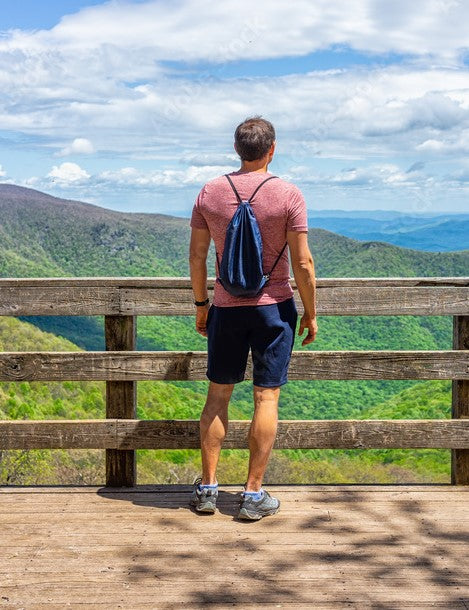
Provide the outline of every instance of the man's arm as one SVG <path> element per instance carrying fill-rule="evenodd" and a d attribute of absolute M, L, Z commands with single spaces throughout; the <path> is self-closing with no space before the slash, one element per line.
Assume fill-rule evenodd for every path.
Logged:
<path fill-rule="evenodd" d="M 301 319 L 298 335 L 302 336 L 306 328 L 308 332 L 302 343 L 303 346 L 310 343 L 315 339 L 317 331 L 316 310 L 316 283 L 314 263 L 308 244 L 306 231 L 287 231 L 287 240 L 289 248 L 293 272 L 295 280 L 304 308 L 304 313 Z"/>
<path fill-rule="evenodd" d="M 208 229 L 192 228 L 190 246 L 190 253 L 189 258 L 190 266 L 191 282 L 195 301 L 205 301 L 208 295 L 207 286 L 207 258 L 211 237 Z M 206 326 L 209 305 L 196 307 L 196 331 L 203 336 L 207 337 Z"/>

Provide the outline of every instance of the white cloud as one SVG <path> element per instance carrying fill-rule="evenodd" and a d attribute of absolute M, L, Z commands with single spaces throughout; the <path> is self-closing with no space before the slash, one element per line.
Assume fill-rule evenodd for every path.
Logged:
<path fill-rule="evenodd" d="M 155 60 L 205 60 L 220 62 L 232 59 L 251 59 L 301 55 L 336 45 L 346 45 L 356 49 L 379 53 L 397 52 L 453 58 L 460 50 L 469 46 L 466 23 L 467 3 L 453 0 L 415 0 L 411 5 L 405 0 L 384 1 L 370 0 L 326 0 L 286 2 L 282 0 L 270 0 L 267 11 L 264 3 L 254 4 L 249 0 L 226 0 L 221 3 L 186 0 L 176 3 L 165 3 L 155 0 L 144 2 L 112 1 L 84 8 L 77 13 L 65 16 L 53 29 L 33 32 L 13 31 L 2 43 L 3 48 L 12 52 L 41 52 L 45 47 L 59 49 L 65 54 L 74 52 L 79 62 L 89 50 L 100 50 L 95 58 L 97 64 L 105 63 L 110 67 L 120 65 L 123 70 L 132 66 L 137 73 L 155 74 Z M 141 62 L 134 63 L 137 55 Z"/>
<path fill-rule="evenodd" d="M 97 185 L 108 186 L 121 186 L 153 189 L 158 186 L 175 187 L 202 185 L 206 182 L 222 174 L 233 170 L 235 166 L 223 166 L 215 165 L 213 166 L 190 166 L 182 170 L 174 169 L 165 169 L 149 171 L 142 171 L 132 167 L 126 167 L 116 171 L 106 171 L 93 176 L 93 180 Z"/>
<path fill-rule="evenodd" d="M 449 211 L 448 202 L 454 211 L 464 211 L 467 207 L 467 185 L 469 181 L 467 169 L 436 177 L 426 173 L 426 163 L 417 161 L 405 167 L 394 163 L 363 163 L 333 171 L 319 171 L 315 166 L 291 166 L 288 171 L 274 173 L 299 185 L 305 196 L 309 209 L 339 208 L 344 209 L 400 209 L 409 213 Z M 129 166 L 90 174 L 75 164 L 64 164 L 40 178 L 35 177 L 21 181 L 21 184 L 67 198 L 73 193 L 73 198 L 106 206 L 106 202 L 112 202 L 110 207 L 123 211 L 127 210 L 190 214 L 192 203 L 200 187 L 206 182 L 233 169 L 233 166 L 191 166 L 181 169 L 176 166 L 164 169 L 144 170 Z"/>
<path fill-rule="evenodd" d="M 444 140 L 442 139 L 429 139 L 416 146 L 416 150 L 429 153 L 449 154 L 466 155 L 469 153 L 469 128 L 452 134 Z"/>
<path fill-rule="evenodd" d="M 90 178 L 90 174 L 89 174 L 77 164 L 69 162 L 65 162 L 58 166 L 53 166 L 52 170 L 46 176 L 52 180 L 50 181 L 57 183 L 62 186 L 81 184 L 85 182 Z"/>
<path fill-rule="evenodd" d="M 279 137 L 279 150 L 290 154 L 294 144 L 295 154 L 331 156 L 379 154 L 413 150 L 427 140 L 447 141 L 464 129 L 469 129 L 469 92 L 466 72 L 446 69 L 421 69 L 405 67 L 388 67 L 372 69 L 354 69 L 245 80 L 234 79 L 193 83 L 184 79 L 166 79 L 130 90 L 123 88 L 114 97 L 83 102 L 57 99 L 53 105 L 44 107 L 35 91 L 15 109 L 0 108 L 0 124 L 4 129 L 19 130 L 56 139 L 66 137 L 84 129 L 94 130 L 100 142 L 100 148 L 120 154 L 175 158 L 178 150 L 185 150 L 183 160 L 210 165 L 229 162 L 215 157 L 231 153 L 233 129 L 237 122 L 252 114 L 262 114 L 274 121 Z M 205 154 L 209 156 L 198 161 L 198 157 Z"/>
<path fill-rule="evenodd" d="M 153 190 L 158 187 L 176 188 L 187 187 L 200 187 L 206 182 L 224 173 L 232 171 L 238 166 L 209 165 L 205 166 L 192 165 L 182 169 L 159 169 L 143 171 L 134 167 L 124 167 L 117 170 L 108 170 L 96 173 L 90 174 L 75 163 L 64 162 L 59 166 L 54 166 L 50 172 L 43 178 L 33 177 L 23 181 L 24 186 L 34 185 L 40 188 L 48 189 L 56 185 L 65 189 L 70 188 L 74 189 L 83 187 L 95 189 L 96 191 L 122 189 Z"/>
<path fill-rule="evenodd" d="M 85 138 L 75 138 L 72 143 L 61 150 L 56 156 L 67 156 L 75 154 L 92 154 L 94 151 L 94 147 L 91 141 Z"/>
<path fill-rule="evenodd" d="M 430 177 L 423 172 L 424 164 L 416 162 L 408 170 L 403 170 L 395 164 L 388 163 L 364 165 L 360 167 L 352 167 L 344 168 L 335 173 L 315 173 L 309 166 L 301 166 L 291 167 L 289 173 L 282 177 L 301 184 L 310 184 L 333 187 L 364 187 L 376 189 L 377 193 L 381 188 L 421 186 L 425 185 Z"/>
<path fill-rule="evenodd" d="M 0 163 L 0 178 L 1 178 L 5 176 L 6 176 L 6 171 L 4 170 L 2 165 Z"/>
<path fill-rule="evenodd" d="M 424 151 L 435 152 L 439 152 L 443 151 L 445 147 L 445 143 L 441 140 L 429 139 L 416 146 L 416 150 L 426 152 Z"/>
<path fill-rule="evenodd" d="M 186 150 L 183 161 L 193 165 L 229 164 L 231 159 L 216 159 L 231 147 L 233 126 L 250 114 L 269 115 L 279 130 L 279 149 L 299 149 L 299 153 L 342 158 L 413 150 L 429 141 L 443 142 L 435 154 L 448 151 L 455 132 L 469 127 L 469 93 L 466 67 L 458 63 L 461 50 L 469 47 L 463 3 L 447 0 L 417 0 L 411 5 L 400 0 L 390 4 L 371 0 L 270 2 L 268 12 L 246 0 L 211 3 L 183 0 L 179 3 L 110 1 L 65 17 L 52 30 L 6 32 L 0 39 L 0 128 L 42 136 L 59 143 L 57 156 L 92 153 L 94 146 L 84 138 L 75 138 L 77 133 L 93 132 L 100 149 L 136 158 L 176 158 L 177 151 Z M 419 64 L 317 71 L 311 62 L 311 73 L 278 77 L 241 79 L 223 78 L 223 63 L 230 60 L 284 57 L 305 54 L 336 45 L 377 53 L 410 53 L 426 59 Z M 183 71 L 175 79 L 165 60 L 210 60 L 214 65 L 194 78 L 185 77 Z"/>
<path fill-rule="evenodd" d="M 181 156 L 180 161 L 195 166 L 228 166 L 226 165 L 235 166 L 239 164 L 239 158 L 237 154 L 209 153 L 186 153 Z"/>

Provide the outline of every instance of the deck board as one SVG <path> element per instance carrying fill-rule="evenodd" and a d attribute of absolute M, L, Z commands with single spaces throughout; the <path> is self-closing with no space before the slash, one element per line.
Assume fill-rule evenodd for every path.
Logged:
<path fill-rule="evenodd" d="M 190 486 L 143 486 L 127 490 L 92 487 L 0 487 L 0 608 L 33 609 L 96 608 L 100 610 L 159 608 L 286 608 L 398 610 L 440 608 L 469 609 L 469 486 L 425 485 L 407 486 L 315 485 L 311 486 L 271 486 L 267 488 L 282 501 L 281 512 L 259 522 L 247 523 L 235 521 L 239 487 L 221 487 L 218 513 L 212 517 L 194 514 L 187 506 Z"/>

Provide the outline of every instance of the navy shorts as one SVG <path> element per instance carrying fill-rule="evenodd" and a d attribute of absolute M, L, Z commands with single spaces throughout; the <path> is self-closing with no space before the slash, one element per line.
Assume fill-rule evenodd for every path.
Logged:
<path fill-rule="evenodd" d="M 209 310 L 207 321 L 208 351 L 208 361 L 207 376 L 209 380 L 219 384 L 231 384 L 243 381 L 248 357 L 249 349 L 251 349 L 253 364 L 253 385 L 264 387 L 276 387 L 287 383 L 287 373 L 294 341 L 295 331 L 298 316 L 295 302 L 292 298 L 276 304 L 253 306 L 220 307 L 212 305 Z"/>

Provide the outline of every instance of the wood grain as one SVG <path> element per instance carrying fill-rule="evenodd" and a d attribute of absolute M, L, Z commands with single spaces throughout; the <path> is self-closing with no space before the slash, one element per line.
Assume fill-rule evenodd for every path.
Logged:
<path fill-rule="evenodd" d="M 136 392 L 136 381 L 106 381 L 106 419 L 115 418 L 136 419 Z M 113 448 L 106 450 L 106 486 L 135 486 L 137 478 L 136 459 L 135 451 L 131 448 L 125 450 Z M 105 316 L 105 341 L 107 350 L 136 350 L 136 319 L 132 316 Z"/>
<path fill-rule="evenodd" d="M 86 286 L 138 288 L 142 287 L 183 288 L 191 289 L 191 282 L 189 277 L 130 277 L 126 276 L 118 277 L 94 277 L 30 278 L 0 278 L 0 287 L 39 287 L 43 286 L 62 287 L 79 287 Z M 353 278 L 349 277 L 341 278 L 317 278 L 317 286 L 428 286 L 469 286 L 469 277 L 461 276 L 437 276 L 433 277 L 423 276 L 421 277 L 379 277 L 375 278 L 365 277 Z M 215 277 L 209 277 L 207 281 L 208 286 L 212 288 L 215 282 Z M 291 285 L 295 285 L 293 279 Z"/>
<path fill-rule="evenodd" d="M 4 420 L 0 421 L 0 449 L 89 448 L 95 449 L 100 448 L 129 454 L 136 449 L 183 449 L 200 448 L 199 425 L 198 420 L 156 420 L 109 419 L 105 420 Z M 450 448 L 469 449 L 469 419 L 440 420 L 280 420 L 278 427 L 275 449 L 318 449 L 341 448 L 345 449 L 386 448 Z M 223 447 L 230 449 L 247 448 L 247 436 L 250 424 L 249 420 L 232 420 Z M 121 487 L 120 483 L 113 481 L 111 487 Z M 130 483 L 130 476 L 124 479 Z"/>
<path fill-rule="evenodd" d="M 16 316 L 37 315 L 195 315 L 189 278 L 61 278 L 15 279 L 0 279 L 0 315 Z M 469 278 L 316 278 L 318 315 L 466 315 L 469 309 Z M 214 277 L 209 282 L 209 295 L 213 293 Z M 299 311 L 301 311 L 301 301 L 295 291 Z"/>
<path fill-rule="evenodd" d="M 206 352 L 156 352 L 115 351 L 107 352 L 0 352 L 0 381 L 27 381 L 96 380 L 119 381 L 160 380 L 206 380 Z M 365 350 L 361 351 L 299 351 L 292 354 L 289 372 L 289 380 L 336 379 L 469 379 L 469 350 L 416 351 L 412 350 Z M 246 374 L 246 379 L 252 379 L 252 371 L 249 363 Z"/>
<path fill-rule="evenodd" d="M 452 418 L 469 418 L 469 380 L 465 379 L 460 379 L 452 381 Z M 469 485 L 469 448 L 453 449 L 451 457 L 451 479 L 453 484 L 465 485 Z M 453 349 L 464 350 L 469 350 L 469 316 L 454 316 L 453 321 Z"/>
<path fill-rule="evenodd" d="M 64 315 L 69 316 L 119 314 L 120 310 L 120 292 L 118 287 L 107 286 L 53 286 L 43 285 L 10 287 L 1 285 L 0 279 L 0 315 L 9 316 L 20 316 L 37 315 L 60 316 Z"/>
<path fill-rule="evenodd" d="M 343 486 L 339 494 L 337 486 L 266 486 L 270 493 L 281 500 L 280 513 L 256 523 L 242 523 L 236 520 L 241 486 L 221 486 L 218 513 L 206 518 L 187 509 L 191 487 L 186 485 L 183 493 L 172 493 L 173 486 L 111 491 L 100 488 L 0 488 L 0 524 L 0 605 L 10 608 L 61 610 L 68 607 L 107 610 L 122 608 L 174 609 L 185 608 L 260 608 L 324 609 L 351 608 L 356 610 L 397 609 L 464 609 L 469 603 L 469 567 L 463 559 L 469 553 L 467 522 L 459 519 L 467 505 L 468 487 L 435 486 Z M 426 498 L 445 496 L 445 507 Z M 22 510 L 31 501 L 36 503 L 26 515 Z M 442 514 L 458 517 L 442 522 Z M 212 577 L 200 579 L 207 572 Z"/>

